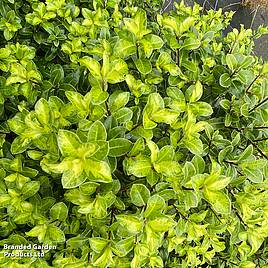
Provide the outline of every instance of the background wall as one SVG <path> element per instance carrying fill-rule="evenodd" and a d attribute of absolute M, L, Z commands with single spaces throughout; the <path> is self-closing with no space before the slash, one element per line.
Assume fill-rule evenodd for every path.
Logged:
<path fill-rule="evenodd" d="M 232 10 L 236 12 L 233 18 L 230 29 L 235 28 L 239 28 L 240 24 L 244 24 L 246 28 L 250 27 L 253 20 L 252 28 L 255 29 L 260 25 L 264 24 L 268 26 L 268 10 L 264 10 L 258 9 L 257 12 L 251 10 L 239 4 L 240 0 L 196 0 L 196 2 L 203 6 L 207 9 L 213 8 L 222 8 L 227 11 Z M 268 60 L 268 36 L 265 36 L 255 41 L 255 53 L 259 56 L 261 56 L 264 60 Z M 175 0 L 166 0 L 164 7 L 165 12 L 167 12 L 173 8 L 174 8 L 174 4 Z M 186 3 L 192 5 L 194 1 L 192 0 L 185 0 Z"/>

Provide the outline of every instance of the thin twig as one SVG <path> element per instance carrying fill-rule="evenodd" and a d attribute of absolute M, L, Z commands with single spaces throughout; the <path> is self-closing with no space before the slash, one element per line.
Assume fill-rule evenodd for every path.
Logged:
<path fill-rule="evenodd" d="M 261 6 L 259 5 L 258 5 L 254 13 L 250 26 L 251 29 L 252 27 L 254 22 L 259 8 Z"/>
<path fill-rule="evenodd" d="M 164 7 L 164 9 L 160 12 L 162 13 L 166 12 L 168 8 L 172 5 L 173 5 L 174 1 L 175 0 L 170 0 L 170 1 L 166 7 Z"/>
<path fill-rule="evenodd" d="M 190 221 L 190 219 L 189 219 L 179 211 L 177 207 L 176 208 L 175 204 L 172 204 L 172 205 L 178 213 L 182 218 L 188 221 Z"/>
<path fill-rule="evenodd" d="M 105 101 L 106 110 L 109 117 L 110 115 L 111 117 L 111 112 L 108 105 L 107 101 Z"/>
<path fill-rule="evenodd" d="M 222 223 L 221 219 L 219 217 L 216 213 L 210 206 L 210 204 L 208 207 L 212 212 L 220 223 Z"/>
<path fill-rule="evenodd" d="M 257 146 L 254 142 L 249 139 L 248 140 L 253 146 L 262 156 L 268 160 L 268 156 Z"/>
<path fill-rule="evenodd" d="M 266 102 L 268 101 L 268 97 L 267 97 L 264 99 L 255 106 L 250 110 L 249 109 L 249 113 L 253 112 L 254 110 L 261 106 Z"/>
<path fill-rule="evenodd" d="M 247 88 L 246 91 L 246 93 L 250 90 L 254 83 L 260 78 L 261 74 L 257 75 L 259 76 L 256 76 Z"/>
<path fill-rule="evenodd" d="M 243 224 L 246 230 L 248 227 L 247 225 L 242 218 L 237 210 L 237 209 L 232 203 L 232 207 L 234 210 L 234 212 L 239 219 L 242 224 Z M 236 199 L 236 198 L 232 191 L 228 188 L 227 189 L 228 191 L 233 198 Z"/>
<path fill-rule="evenodd" d="M 230 4 L 222 8 L 222 10 L 223 10 L 236 5 L 240 5 L 242 3 L 240 2 L 236 2 L 231 4 Z"/>
<path fill-rule="evenodd" d="M 216 10 L 218 6 L 218 0 L 216 0 L 215 7 L 214 5 L 214 10 Z"/>

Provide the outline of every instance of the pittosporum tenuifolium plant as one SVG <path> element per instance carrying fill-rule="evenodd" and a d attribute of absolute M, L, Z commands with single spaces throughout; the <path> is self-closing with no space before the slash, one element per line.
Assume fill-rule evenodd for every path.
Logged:
<path fill-rule="evenodd" d="M 261 27 L 256 31 L 249 29 L 236 29 L 224 36 L 223 31 L 229 24 L 233 14 L 210 10 L 203 14 L 200 6 L 186 7 L 183 2 L 175 5 L 176 9 L 168 14 L 155 13 L 161 6 L 161 1 L 80 0 L 1 0 L 0 5 L 0 76 L 0 106 L 1 110 L 0 139 L 0 245 L 47 245 L 56 246 L 49 250 L 44 249 L 45 257 L 11 257 L 4 253 L 16 254 L 21 250 L 1 249 L 0 268 L 52 267 L 123 268 L 235 267 L 246 268 L 267 267 L 268 207 L 268 104 L 268 65 L 253 54 L 254 40 L 267 33 L 267 28 Z"/>

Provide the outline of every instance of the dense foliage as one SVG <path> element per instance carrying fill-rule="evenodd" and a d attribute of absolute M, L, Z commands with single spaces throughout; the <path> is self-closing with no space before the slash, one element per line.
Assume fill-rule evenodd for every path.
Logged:
<path fill-rule="evenodd" d="M 268 66 L 253 54 L 254 39 L 268 32 L 267 28 L 261 27 L 255 32 L 249 29 L 234 30 L 224 37 L 223 33 L 232 18 L 232 13 L 223 14 L 221 10 L 204 13 L 198 5 L 188 7 L 181 3 L 169 14 L 155 13 L 161 5 L 160 1 L 102 0 L 1 0 L 0 5 L 0 106 L 1 110 L 0 139 L 1 150 L 0 169 L 0 245 L 55 245 L 54 249 L 44 250 L 44 257 L 5 256 L 4 253 L 17 253 L 21 250 L 1 249 L 0 267 L 90 267 L 140 268 L 145 267 L 239 267 L 244 268 L 267 267 L 268 207 L 268 124 Z"/>

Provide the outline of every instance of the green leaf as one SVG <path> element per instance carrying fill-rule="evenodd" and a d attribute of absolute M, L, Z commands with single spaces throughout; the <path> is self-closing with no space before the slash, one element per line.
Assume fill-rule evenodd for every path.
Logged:
<path fill-rule="evenodd" d="M 168 109 L 164 108 L 166 109 L 162 109 L 153 113 L 151 117 L 152 120 L 158 123 L 162 123 L 171 124 L 176 120 L 179 115 L 179 112 L 172 110 Z"/>
<path fill-rule="evenodd" d="M 29 231 L 25 233 L 27 236 L 36 237 L 38 237 L 38 240 L 41 242 L 45 241 L 44 240 L 44 238 L 47 227 L 46 225 L 38 225 L 34 227 Z"/>
<path fill-rule="evenodd" d="M 222 87 L 226 87 L 226 88 L 231 86 L 232 81 L 231 80 L 230 75 L 227 73 L 225 73 L 221 75 L 220 78 L 219 82 Z"/>
<path fill-rule="evenodd" d="M 35 105 L 35 111 L 37 115 L 37 117 L 39 121 L 42 125 L 49 125 L 51 118 L 49 105 L 47 101 L 45 99 L 41 98 Z"/>
<path fill-rule="evenodd" d="M 163 147 L 162 147 L 159 152 L 158 154 L 157 161 L 158 162 L 167 161 L 171 161 L 173 160 L 175 155 L 174 149 L 171 145 L 167 145 Z"/>
<path fill-rule="evenodd" d="M 145 75 L 149 74 L 152 70 L 152 66 L 150 61 L 147 59 L 137 59 L 135 62 L 136 67 L 141 74 Z"/>
<path fill-rule="evenodd" d="M 56 86 L 57 85 L 64 79 L 64 71 L 61 65 L 58 64 L 54 66 L 53 67 L 51 71 L 50 80 L 52 84 Z"/>
<path fill-rule="evenodd" d="M 196 20 L 196 18 L 191 16 L 187 16 L 179 25 L 179 31 L 177 35 L 179 35 L 189 30 L 190 27 L 193 26 Z"/>
<path fill-rule="evenodd" d="M 230 70 L 233 72 L 237 67 L 238 61 L 237 63 L 236 57 L 232 54 L 227 54 L 226 57 L 226 62 Z"/>
<path fill-rule="evenodd" d="M 128 73 L 128 66 L 124 60 L 120 59 L 112 59 L 109 65 L 109 67 L 108 72 L 106 76 L 104 76 L 108 83 L 115 84 L 121 82 L 125 80 L 125 77 Z M 102 71 L 103 73 L 103 68 Z"/>
<path fill-rule="evenodd" d="M 44 238 L 44 243 L 54 242 L 59 243 L 65 242 L 65 235 L 63 231 L 58 227 L 54 226 L 48 226 L 46 233 L 45 240 Z"/>
<path fill-rule="evenodd" d="M 121 156 L 128 153 L 132 144 L 129 140 L 122 138 L 117 138 L 109 141 L 109 156 L 116 157 Z"/>
<path fill-rule="evenodd" d="M 150 159 L 146 157 L 140 156 L 135 157 L 137 158 L 130 158 L 125 160 L 124 163 L 125 168 L 128 175 L 132 175 L 131 174 L 137 177 L 146 177 L 151 171 L 152 173 L 152 167 Z"/>
<path fill-rule="evenodd" d="M 133 116 L 133 111 L 130 109 L 126 107 L 124 107 L 118 110 L 113 114 L 114 118 L 118 121 L 119 124 L 124 124 L 131 120 Z"/>
<path fill-rule="evenodd" d="M 156 216 L 160 215 L 166 206 L 165 200 L 160 196 L 156 194 L 152 196 L 151 196 L 148 201 L 146 209 L 144 213 L 144 216 L 147 218 L 152 218 Z"/>
<path fill-rule="evenodd" d="M 217 213 L 224 214 L 229 214 L 231 210 L 231 203 L 229 198 L 224 192 L 220 191 L 212 191 L 205 188 L 204 193 L 203 191 L 204 197 L 209 203 L 210 203 L 212 207 Z"/>
<path fill-rule="evenodd" d="M 218 160 L 221 165 L 226 157 L 228 160 L 228 156 L 232 153 L 233 149 L 234 149 L 232 145 L 228 145 L 230 146 L 227 146 L 219 152 L 218 159 Z"/>
<path fill-rule="evenodd" d="M 193 103 L 192 102 L 189 106 L 192 112 L 197 116 L 209 116 L 213 113 L 213 109 L 211 105 L 209 103 L 198 101 L 200 102 Z"/>
<path fill-rule="evenodd" d="M 263 159 L 259 159 L 255 160 L 245 160 L 239 165 L 243 168 L 241 169 L 248 168 L 254 170 L 260 170 L 266 166 L 268 162 L 267 160 Z"/>
<path fill-rule="evenodd" d="M 128 154 L 128 156 L 137 156 L 140 152 L 144 151 L 145 147 L 145 143 L 143 138 L 139 138 L 134 144 L 132 148 Z"/>
<path fill-rule="evenodd" d="M 183 44 L 180 49 L 183 50 L 194 50 L 199 48 L 201 44 L 201 41 L 196 38 L 194 38 L 188 37 L 190 38 L 186 38 Z"/>
<path fill-rule="evenodd" d="M 170 54 L 166 52 L 161 52 L 161 53 L 158 58 L 156 63 L 156 67 L 161 71 L 161 69 L 165 71 L 170 73 L 173 76 L 177 76 L 180 74 L 180 70 L 179 68 L 172 59 Z"/>
<path fill-rule="evenodd" d="M 122 240 L 116 243 L 113 248 L 113 252 L 118 256 L 120 257 L 124 257 L 133 249 L 135 241 L 135 238 L 133 237 L 129 237 L 127 238 Z"/>
<path fill-rule="evenodd" d="M 264 241 L 264 237 L 262 233 L 255 230 L 250 229 L 248 233 L 248 241 L 251 247 L 251 251 L 249 252 L 249 256 L 253 255 L 256 251 L 257 252 L 263 243 Z"/>
<path fill-rule="evenodd" d="M 78 136 L 74 133 L 70 131 L 66 130 L 59 130 L 57 139 L 59 148 L 63 156 L 72 156 L 77 154 L 77 149 L 81 146 L 81 142 Z M 92 145 L 92 150 L 94 150 L 95 148 L 93 149 L 94 145 Z"/>
<path fill-rule="evenodd" d="M 26 199 L 34 195 L 39 191 L 40 187 L 40 182 L 38 181 L 31 181 L 24 184 L 24 186 L 22 188 L 23 198 Z"/>
<path fill-rule="evenodd" d="M 73 237 L 69 239 L 66 242 L 66 244 L 70 247 L 74 249 L 76 248 L 80 248 L 85 245 L 87 244 L 85 243 L 89 240 L 88 238 L 80 237 Z"/>
<path fill-rule="evenodd" d="M 175 222 L 171 217 L 165 216 L 161 216 L 149 221 L 148 224 L 153 231 L 158 232 L 167 232 L 171 227 L 175 226 L 176 223 Z"/>
<path fill-rule="evenodd" d="M 132 55 L 136 53 L 136 44 L 127 40 L 123 39 L 119 39 L 115 46 L 115 50 L 114 51 L 117 57 L 118 56 L 120 58 L 125 59 Z"/>
<path fill-rule="evenodd" d="M 239 268 L 254 268 L 257 266 L 251 261 L 242 261 L 239 266 Z"/>
<path fill-rule="evenodd" d="M 239 162 L 239 163 L 249 158 L 251 158 L 251 157 L 253 153 L 253 145 L 250 144 L 244 151 L 240 154 L 238 159 L 237 162 Z"/>
<path fill-rule="evenodd" d="M 262 183 L 263 181 L 263 172 L 260 170 L 248 168 L 243 168 L 243 172 L 244 174 L 251 182 L 256 183 Z"/>
<path fill-rule="evenodd" d="M 193 163 L 198 174 L 199 173 L 204 173 L 206 165 L 206 164 L 203 158 L 197 155 L 195 155 L 192 160 L 191 162 Z"/>
<path fill-rule="evenodd" d="M 104 250 L 94 262 L 93 261 L 94 266 L 99 267 L 107 267 L 108 263 L 112 262 L 113 260 L 113 256 L 112 251 L 110 246 L 107 246 Z"/>
<path fill-rule="evenodd" d="M 143 227 L 143 223 L 138 217 L 130 215 L 116 215 L 116 218 L 120 225 L 122 225 L 126 230 L 128 232 L 133 235 L 135 235 L 141 232 Z"/>
<path fill-rule="evenodd" d="M 61 202 L 54 204 L 50 210 L 50 215 L 52 220 L 58 220 L 62 221 L 66 220 L 66 219 L 68 215 L 68 209 L 65 203 Z"/>
<path fill-rule="evenodd" d="M 131 32 L 135 35 L 137 39 L 141 39 L 144 35 L 148 34 L 152 31 L 148 29 L 147 28 L 147 18 L 145 10 L 139 9 L 138 9 L 133 18 L 124 18 L 123 20 L 127 30 Z"/>
<path fill-rule="evenodd" d="M 100 184 L 93 182 L 87 182 L 83 183 L 83 184 L 79 186 L 79 188 L 83 194 L 88 195 L 89 195 L 93 194 L 96 190 L 97 188 Z"/>
<path fill-rule="evenodd" d="M 150 259 L 150 263 L 151 267 L 164 267 L 164 263 L 162 258 L 159 256 L 151 256 Z"/>
<path fill-rule="evenodd" d="M 90 95 L 92 99 L 91 100 L 92 104 L 97 105 L 99 105 L 103 103 L 108 99 L 109 95 L 106 91 L 104 91 L 100 88 L 97 86 L 96 87 L 92 87 L 90 91 Z"/>
<path fill-rule="evenodd" d="M 88 159 L 86 161 L 86 171 L 89 175 L 93 176 L 94 180 L 98 182 L 108 183 L 113 181 L 112 179 L 111 170 L 109 164 L 104 161 L 95 161 Z"/>
<path fill-rule="evenodd" d="M 97 120 L 91 125 L 88 131 L 87 138 L 87 140 L 88 142 L 102 140 L 106 140 L 107 138 L 107 134 L 106 129 L 102 122 L 101 122 Z"/>
<path fill-rule="evenodd" d="M 156 171 L 156 172 L 164 175 L 168 177 L 174 176 L 178 176 L 181 172 L 182 171 L 181 167 L 179 163 L 175 161 L 162 161 L 154 164 L 154 168 Z"/>
<path fill-rule="evenodd" d="M 249 77 L 249 75 L 248 71 L 244 70 L 241 70 L 237 72 L 235 76 L 235 80 L 240 82 L 241 83 L 245 85 L 249 83 L 248 82 L 251 80 L 247 78 Z"/>
<path fill-rule="evenodd" d="M 186 107 L 186 103 L 184 95 L 182 91 L 175 87 L 168 87 L 167 90 L 167 94 L 172 100 L 171 104 L 169 105 L 170 107 L 171 108 L 180 112 L 184 111 Z"/>
<path fill-rule="evenodd" d="M 6 207 L 6 206 L 10 204 L 11 197 L 7 194 L 0 194 L 0 208 Z"/>
<path fill-rule="evenodd" d="M 79 62 L 81 65 L 86 67 L 90 72 L 93 76 L 99 79 L 101 78 L 101 67 L 99 63 L 99 62 L 92 58 L 87 56 L 83 56 L 79 61 Z"/>
<path fill-rule="evenodd" d="M 38 225 L 36 226 L 28 232 L 26 232 L 26 235 L 33 237 L 38 237 L 39 242 L 42 243 L 46 244 L 50 244 L 53 242 L 57 243 L 61 243 L 65 241 L 65 236 L 63 231 L 59 228 L 55 226 L 49 225 L 50 226 L 44 225 Z"/>
<path fill-rule="evenodd" d="M 153 50 L 158 49 L 156 50 L 161 49 L 164 43 L 162 39 L 159 36 L 151 34 L 149 34 L 142 38 L 141 43 L 145 52 L 146 57 L 149 58 L 152 54 Z"/>
<path fill-rule="evenodd" d="M 30 147 L 31 143 L 31 139 L 25 137 L 19 136 L 17 137 L 13 140 L 13 141 L 11 145 L 11 150 L 12 154 L 19 154 L 24 152 L 25 151 Z"/>
<path fill-rule="evenodd" d="M 219 176 L 218 174 L 212 174 L 208 176 L 204 182 L 205 187 L 210 191 L 217 191 L 222 189 L 226 187 L 231 181 L 232 180 L 231 177 L 227 177 L 222 175 Z"/>
<path fill-rule="evenodd" d="M 132 186 L 130 192 L 131 201 L 134 205 L 139 206 L 145 206 L 150 196 L 150 192 L 146 186 L 142 184 L 135 184 L 133 185 Z"/>
<path fill-rule="evenodd" d="M 110 110 L 112 113 L 125 106 L 128 102 L 130 97 L 130 93 L 128 92 L 124 92 L 116 91 L 110 96 L 109 100 L 109 104 Z"/>
<path fill-rule="evenodd" d="M 190 137 L 190 136 L 186 138 L 183 141 L 184 144 L 188 150 L 192 153 L 196 155 L 200 155 L 203 154 L 203 145 L 202 141 L 198 138 L 194 137 Z"/>
<path fill-rule="evenodd" d="M 73 161 L 70 166 L 68 170 L 63 173 L 61 181 L 62 183 L 63 188 L 64 188 L 68 189 L 77 187 L 83 183 L 86 179 L 86 177 L 84 173 L 83 172 L 83 162 L 78 160 L 79 161 Z"/>
<path fill-rule="evenodd" d="M 151 120 L 151 116 L 153 115 L 158 111 L 164 109 L 164 102 L 162 98 L 159 93 L 153 93 L 149 95 L 147 103 L 144 109 L 143 118 L 143 124 L 145 129 L 150 129 L 155 128 L 157 124 Z"/>
<path fill-rule="evenodd" d="M 190 102 L 196 102 L 202 97 L 203 93 L 203 87 L 200 81 L 197 81 L 196 84 L 191 86 L 186 90 L 185 95 L 187 99 L 189 99 Z"/>

